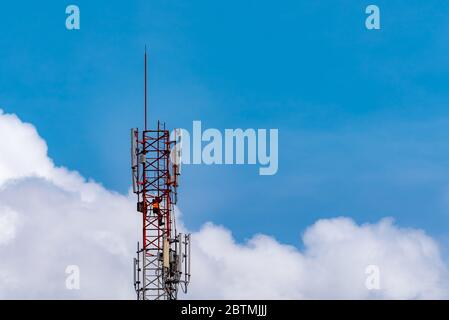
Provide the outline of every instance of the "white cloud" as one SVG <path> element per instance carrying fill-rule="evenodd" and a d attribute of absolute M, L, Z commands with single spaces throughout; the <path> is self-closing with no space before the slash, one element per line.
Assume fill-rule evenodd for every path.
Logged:
<path fill-rule="evenodd" d="M 274 239 L 263 235 L 256 236 L 243 245 L 235 243 L 229 231 L 211 224 L 207 225 L 194 236 L 195 247 L 192 268 L 201 276 L 194 279 L 192 283 L 192 297 L 202 297 L 207 296 L 213 298 L 238 298 L 247 299 L 258 298 L 289 299 L 334 298 L 343 299 L 350 298 L 361 299 L 384 298 L 401 299 L 434 298 L 448 298 L 447 271 L 440 257 L 438 246 L 432 239 L 420 231 L 395 227 L 391 219 L 385 219 L 376 224 L 358 226 L 348 217 L 318 221 L 305 232 L 303 239 L 305 249 L 300 251 L 293 247 L 281 244 Z M 380 270 L 380 290 L 367 290 L 365 284 L 367 276 L 365 272 L 368 265 L 377 265 Z"/>
<path fill-rule="evenodd" d="M 46 144 L 39 136 L 33 126 L 22 123 L 15 115 L 6 115 L 0 113 L 0 298 L 128 298 L 133 297 L 131 263 L 138 230 L 138 214 L 134 211 L 135 205 L 130 198 L 107 190 L 94 182 L 85 180 L 77 173 L 55 166 L 48 157 Z M 81 291 L 70 291 L 65 289 L 65 269 L 67 265 L 78 265 L 81 270 Z"/>
<path fill-rule="evenodd" d="M 32 125 L 21 122 L 16 116 L 3 114 L 0 110 L 0 298 L 134 298 L 132 283 L 132 259 L 139 233 L 139 217 L 135 210 L 134 198 L 111 192 L 94 182 L 86 180 L 77 173 L 54 165 L 47 155 L 47 147 Z M 244 244 L 236 243 L 229 230 L 209 223 L 193 234 L 192 281 L 188 297 L 193 298 L 391 298 L 409 299 L 418 298 L 448 298 L 447 267 L 443 264 L 437 243 L 422 231 L 396 227 L 391 219 L 385 219 L 375 224 L 357 225 L 348 217 L 317 221 L 305 231 L 303 238 L 304 249 L 300 250 L 292 246 L 285 245 L 268 236 L 257 235 Z M 67 265 L 79 265 L 81 273 L 81 290 L 65 290 L 65 269 Z M 376 291 L 367 290 L 365 269 L 369 265 L 379 265 L 381 290 Z"/>
<path fill-rule="evenodd" d="M 29 124 L 23 123 L 14 115 L 4 114 L 2 110 L 0 109 L 0 176 L 0 185 L 9 179 L 34 176 L 48 176 L 53 166 L 47 155 L 47 147 L 44 141 L 38 135 L 34 127 Z"/>
<path fill-rule="evenodd" d="M 14 239 L 17 227 L 18 221 L 18 216 L 16 212 L 7 207 L 0 206 L 0 245 L 5 244 Z"/>

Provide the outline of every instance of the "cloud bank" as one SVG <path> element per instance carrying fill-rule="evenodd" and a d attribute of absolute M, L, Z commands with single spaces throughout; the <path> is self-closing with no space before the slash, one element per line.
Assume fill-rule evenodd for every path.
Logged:
<path fill-rule="evenodd" d="M 87 180 L 77 173 L 55 165 L 47 154 L 47 145 L 31 124 L 24 123 L 14 115 L 3 113 L 0 109 L 0 299 L 20 298 L 25 299 L 134 299 L 132 280 L 132 260 L 140 227 L 133 197 L 109 191 L 96 182 Z M 220 299 L 312 299 L 316 298 L 361 299 L 441 299 L 449 297 L 448 270 L 442 259 L 438 243 L 420 230 L 400 228 L 390 219 L 384 219 L 377 223 L 358 225 L 348 218 L 319 220 L 307 229 L 302 237 L 303 249 L 283 244 L 266 235 L 256 235 L 245 243 L 237 243 L 226 228 L 209 223 L 193 234 L 192 261 L 192 281 L 187 298 Z M 68 265 L 77 265 L 80 269 L 80 290 L 67 290 L 65 284 L 67 276 L 65 270 Z M 366 272 L 369 265 L 378 267 L 380 290 L 368 290 L 366 283 L 370 275 Z"/>

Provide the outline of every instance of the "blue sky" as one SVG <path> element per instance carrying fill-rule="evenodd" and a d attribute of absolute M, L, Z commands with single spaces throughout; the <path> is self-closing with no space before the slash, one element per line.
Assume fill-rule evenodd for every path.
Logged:
<path fill-rule="evenodd" d="M 422 228 L 446 244 L 449 225 L 449 59 L 448 55 L 449 3 L 441 1 L 374 1 L 381 9 L 381 31 L 368 31 L 365 27 L 367 1 L 189 1 L 81 1 L 18 1 L 0 5 L 0 107 L 35 125 L 48 144 L 50 155 L 56 163 L 74 169 L 111 189 L 125 193 L 130 184 L 129 155 L 129 128 L 142 125 L 142 59 L 144 44 L 150 47 L 150 121 L 165 120 L 168 126 L 191 128 L 192 120 L 202 120 L 203 127 L 226 128 L 279 128 L 279 174 L 262 178 L 255 166 L 185 166 L 181 182 L 180 207 L 190 228 L 197 228 L 208 220 L 228 226 L 240 240 L 259 232 L 275 236 L 282 241 L 297 244 L 301 231 L 319 218 L 349 216 L 360 222 L 374 222 L 385 216 L 393 216 L 401 226 Z M 65 30 L 65 7 L 73 2 L 81 9 L 81 31 Z"/>

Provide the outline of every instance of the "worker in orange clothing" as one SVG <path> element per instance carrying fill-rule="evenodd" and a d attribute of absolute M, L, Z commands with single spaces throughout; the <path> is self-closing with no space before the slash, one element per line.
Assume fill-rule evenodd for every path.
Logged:
<path fill-rule="evenodd" d="M 154 214 L 159 215 L 160 209 L 160 197 L 155 197 L 152 201 L 153 212 Z"/>
<path fill-rule="evenodd" d="M 153 209 L 153 213 L 158 216 L 159 224 L 162 225 L 164 224 L 164 222 L 160 213 L 160 204 L 162 200 L 160 197 L 157 197 L 153 199 L 152 203 Z"/>

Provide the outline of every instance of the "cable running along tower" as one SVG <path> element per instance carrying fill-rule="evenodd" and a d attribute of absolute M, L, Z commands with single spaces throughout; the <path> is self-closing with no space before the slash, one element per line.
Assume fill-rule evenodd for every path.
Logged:
<path fill-rule="evenodd" d="M 140 132 L 137 128 L 131 130 L 131 154 L 133 191 L 137 196 L 137 211 L 142 214 L 142 243 L 138 242 L 137 247 L 137 256 L 134 260 L 134 286 L 138 300 L 177 300 L 178 288 L 187 293 L 187 287 L 190 281 L 190 234 L 177 233 L 174 211 L 174 206 L 177 202 L 177 192 L 181 161 L 181 150 L 177 147 L 181 141 L 181 131 L 175 130 L 171 135 L 165 127 L 165 123 L 158 121 L 155 129 L 147 129 L 147 54 L 145 49 L 144 64 L 144 130 Z"/>

